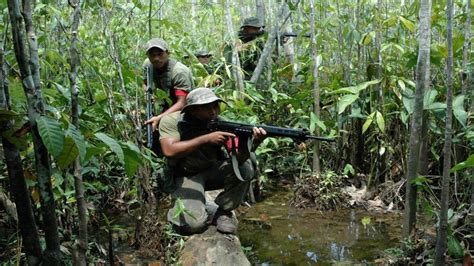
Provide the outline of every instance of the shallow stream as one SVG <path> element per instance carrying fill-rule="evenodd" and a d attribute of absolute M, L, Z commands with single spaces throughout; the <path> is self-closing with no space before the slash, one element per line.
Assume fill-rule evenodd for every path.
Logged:
<path fill-rule="evenodd" d="M 401 232 L 402 218 L 401 214 L 391 213 L 373 213 L 365 211 L 348 209 L 335 211 L 321 211 L 294 209 L 288 206 L 289 192 L 274 192 L 272 196 L 257 204 L 240 216 L 239 235 L 242 245 L 250 250 L 252 262 L 258 261 L 258 265 L 303 265 L 346 264 L 350 265 L 357 264 L 372 264 L 380 255 L 383 250 L 392 247 L 397 247 Z"/>

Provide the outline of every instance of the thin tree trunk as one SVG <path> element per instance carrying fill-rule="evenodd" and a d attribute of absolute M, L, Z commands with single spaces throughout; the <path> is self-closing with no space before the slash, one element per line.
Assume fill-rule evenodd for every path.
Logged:
<path fill-rule="evenodd" d="M 278 12 L 278 15 L 274 23 L 274 27 L 271 32 L 265 45 L 256 67 L 254 71 L 250 80 L 253 83 L 257 83 L 263 71 L 264 66 L 267 60 L 273 49 L 277 35 L 279 30 L 286 22 L 290 16 L 291 13 L 285 14 L 284 13 L 285 8 L 287 4 L 283 2 Z M 295 5 L 296 5 L 300 2 L 298 1 Z M 280 24 L 279 21 L 283 21 Z"/>
<path fill-rule="evenodd" d="M 241 70 L 240 60 L 239 57 L 235 43 L 235 36 L 233 28 L 232 17 L 231 17 L 229 0 L 225 0 L 224 3 L 224 7 L 227 27 L 228 33 L 230 37 L 230 43 L 232 51 L 232 71 L 236 84 L 236 86 L 240 95 L 242 95 L 242 94 L 244 90 L 244 84 L 242 75 Z"/>
<path fill-rule="evenodd" d="M 148 18 L 148 38 L 151 39 L 153 35 L 152 34 L 152 12 L 153 4 L 153 0 L 149 0 Z"/>
<path fill-rule="evenodd" d="M 403 231 L 403 237 L 409 238 L 416 225 L 416 199 L 417 193 L 416 188 L 412 181 L 417 177 L 417 173 L 419 156 L 423 109 L 423 100 L 424 92 L 430 85 L 430 47 L 431 39 L 430 35 L 431 17 L 431 0 L 422 0 L 420 6 L 419 18 L 420 16 L 418 41 L 419 45 L 419 50 L 417 64 L 417 70 L 415 99 L 414 110 L 411 121 L 409 148 L 409 153 L 407 163 L 407 175 L 404 224 Z"/>
<path fill-rule="evenodd" d="M 262 0 L 256 0 L 256 17 L 264 24 L 262 25 L 266 25 L 265 8 L 265 2 Z"/>
<path fill-rule="evenodd" d="M 320 119 L 320 94 L 318 70 L 318 61 L 317 63 L 318 52 L 316 39 L 315 18 L 316 15 L 315 12 L 314 0 L 309 0 L 310 8 L 310 28 L 311 46 L 311 50 L 313 65 L 312 73 L 313 77 L 313 111 L 318 119 Z M 312 169 L 313 175 L 319 177 L 321 173 L 321 170 L 319 154 L 319 142 L 314 140 L 313 145 L 313 152 Z M 316 131 L 315 133 L 318 137 L 320 134 L 319 126 L 316 126 Z"/>
<path fill-rule="evenodd" d="M 30 194 L 27 187 L 20 153 L 17 147 L 9 141 L 6 136 L 1 137 L 10 184 L 10 188 L 16 207 L 17 217 L 23 244 L 27 259 L 28 265 L 39 265 L 41 261 L 42 257 L 40 242 L 32 207 L 30 200 Z M 7 76 L 7 72 L 4 66 L 4 49 L 3 41 L 0 41 L 0 110 L 10 110 Z M 0 123 L 1 132 L 7 132 L 14 123 L 14 121 L 4 121 Z"/>
<path fill-rule="evenodd" d="M 75 161 L 74 166 L 74 178 L 76 203 L 78 210 L 78 236 L 75 243 L 73 261 L 74 259 L 74 265 L 87 265 L 86 258 L 88 243 L 87 220 L 87 205 L 84 194 L 83 178 L 82 180 L 80 157 L 78 156 Z M 78 42 L 77 31 L 79 26 L 81 10 L 80 9 L 81 1 L 77 0 L 75 4 L 72 18 L 71 32 L 70 63 L 70 67 L 71 67 L 69 75 L 71 95 L 71 111 L 72 123 L 78 131 L 79 130 L 78 97 L 78 91 L 76 82 L 78 69 L 80 64 L 78 48 Z M 70 3 L 72 5 L 71 0 Z"/>
<path fill-rule="evenodd" d="M 376 61 L 375 65 L 376 73 L 376 78 L 381 80 L 382 76 L 382 58 L 381 51 L 382 35 L 381 31 L 383 30 L 381 25 L 377 22 L 381 14 L 379 13 L 376 15 L 374 15 L 374 20 L 373 24 L 376 31 L 375 45 L 376 53 Z M 383 153 L 377 152 L 377 156 L 376 175 L 376 184 L 380 184 L 385 182 L 385 178 L 384 174 L 386 167 L 386 162 L 385 164 L 386 156 L 386 152 Z M 374 85 L 377 93 L 377 108 L 383 115 L 384 113 L 383 106 L 384 108 L 384 100 L 383 89 L 380 82 Z M 382 0 L 377 0 L 377 9 L 382 11 Z M 378 151 L 382 150 L 382 145 L 385 145 L 385 141 L 379 141 L 377 145 L 378 145 Z M 379 138 L 383 139 L 383 134 L 379 134 Z"/>
<path fill-rule="evenodd" d="M 192 28 L 195 33 L 196 31 L 196 26 L 198 23 L 197 18 L 198 20 L 197 13 L 197 1 L 195 0 L 191 0 L 191 14 Z"/>
<path fill-rule="evenodd" d="M 468 54 L 470 46 L 470 40 L 471 18 L 471 1 L 466 1 L 466 20 L 464 26 L 464 36 L 463 51 L 462 70 L 461 74 L 462 90 L 462 94 L 466 96 L 465 105 L 467 108 L 468 104 L 468 97 L 469 79 L 468 77 L 470 72 L 468 68 Z"/>
<path fill-rule="evenodd" d="M 437 233 L 437 237 L 435 251 L 435 265 L 445 265 L 445 254 L 447 247 L 448 218 L 449 198 L 450 191 L 449 184 L 450 180 L 451 158 L 452 134 L 452 118 L 453 84 L 452 74 L 453 68 L 453 52 L 452 29 L 453 0 L 448 0 L 446 12 L 447 14 L 447 43 L 448 53 L 446 69 L 447 81 L 447 90 L 446 101 L 447 107 L 446 111 L 445 140 L 443 151 L 444 156 L 441 192 L 439 227 Z"/>

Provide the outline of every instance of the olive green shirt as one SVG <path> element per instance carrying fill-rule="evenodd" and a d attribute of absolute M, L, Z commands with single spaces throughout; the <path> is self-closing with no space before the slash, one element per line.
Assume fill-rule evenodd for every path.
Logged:
<path fill-rule="evenodd" d="M 164 70 L 165 71 L 159 72 L 154 69 L 153 74 L 153 79 L 155 87 L 166 92 L 168 96 L 171 100 L 173 104 L 177 102 L 176 90 L 180 90 L 184 91 L 189 92 L 194 89 L 194 85 L 191 70 L 186 66 L 180 62 L 173 59 L 169 59 L 169 61 Z M 146 59 L 143 64 L 144 73 L 146 74 L 144 76 L 146 80 L 147 67 L 152 67 L 150 60 Z"/>

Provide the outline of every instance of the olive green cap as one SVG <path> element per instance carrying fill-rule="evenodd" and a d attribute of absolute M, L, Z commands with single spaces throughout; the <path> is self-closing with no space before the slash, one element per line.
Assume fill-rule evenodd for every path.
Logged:
<path fill-rule="evenodd" d="M 213 55 L 205 50 L 198 50 L 194 55 L 197 57 L 211 56 Z"/>
<path fill-rule="evenodd" d="M 217 101 L 227 103 L 218 97 L 216 95 L 211 89 L 202 87 L 193 90 L 187 95 L 186 100 L 187 104 L 183 107 L 182 112 L 186 112 L 190 106 L 203 105 L 215 102 Z"/>
<path fill-rule="evenodd" d="M 155 48 L 156 48 L 160 49 L 164 51 L 168 51 L 169 50 L 168 45 L 163 39 L 159 38 L 154 38 L 150 40 L 149 40 L 146 45 L 146 52 L 148 53 L 150 49 Z"/>
<path fill-rule="evenodd" d="M 262 22 L 261 22 L 259 18 L 255 17 L 249 17 L 245 19 L 244 19 L 243 23 L 241 27 L 241 28 L 249 26 L 250 27 L 262 28 L 265 27 Z"/>

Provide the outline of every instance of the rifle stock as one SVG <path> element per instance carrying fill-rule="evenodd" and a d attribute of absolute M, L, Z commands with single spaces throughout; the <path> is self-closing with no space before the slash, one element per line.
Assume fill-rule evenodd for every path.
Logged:
<path fill-rule="evenodd" d="M 146 88 L 146 114 L 147 120 L 151 119 L 153 116 L 153 106 L 152 102 L 153 90 L 153 68 L 152 66 L 148 66 L 146 70 L 146 83 L 147 81 Z M 151 122 L 150 124 L 147 124 L 147 147 L 151 149 L 153 145 L 153 130 Z"/>
<path fill-rule="evenodd" d="M 263 125 L 254 125 L 228 121 L 215 120 L 208 123 L 208 129 L 211 131 L 224 131 L 228 132 L 233 133 L 240 136 L 251 136 L 253 133 L 253 127 L 260 127 L 264 129 L 267 133 L 267 137 L 289 137 L 296 140 L 303 141 L 308 139 L 331 142 L 335 141 L 335 139 L 315 136 L 308 134 L 306 130 L 297 129 L 280 127 Z"/>

